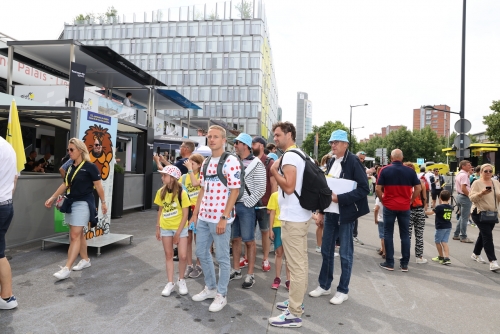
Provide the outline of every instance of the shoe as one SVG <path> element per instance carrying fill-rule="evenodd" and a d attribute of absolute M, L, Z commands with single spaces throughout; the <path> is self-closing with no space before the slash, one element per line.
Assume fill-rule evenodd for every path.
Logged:
<path fill-rule="evenodd" d="M 201 267 L 202 266 L 196 265 L 193 269 L 191 273 L 189 274 L 189 278 L 196 278 L 200 276 L 203 272 L 203 271 Z"/>
<path fill-rule="evenodd" d="M 166 297 L 170 296 L 171 293 L 175 286 L 175 284 L 171 282 L 169 282 L 165 287 L 162 292 L 161 295 Z"/>
<path fill-rule="evenodd" d="M 335 252 L 334 253 L 334 257 L 339 257 L 339 253 Z"/>
<path fill-rule="evenodd" d="M 325 295 L 327 295 L 331 294 L 331 289 L 325 290 L 318 286 L 316 289 L 309 292 L 309 296 L 312 297 L 317 297 Z"/>
<path fill-rule="evenodd" d="M 271 287 L 272 289 L 276 289 L 276 291 L 279 287 L 281 283 L 281 279 L 278 277 L 277 276 L 274 280 L 274 281 Z"/>
<path fill-rule="evenodd" d="M 385 263 L 381 263 L 379 264 L 381 268 L 385 269 L 389 271 L 393 271 L 394 269 L 394 267 L 392 266 L 390 266 L 386 263 L 388 262 L 383 262 Z"/>
<path fill-rule="evenodd" d="M 217 293 L 214 300 L 211 304 L 209 308 L 209 311 L 212 312 L 217 312 L 221 310 L 226 306 L 227 302 L 227 301 L 226 297 L 222 296 L 223 295 Z"/>
<path fill-rule="evenodd" d="M 444 258 L 442 262 L 441 263 L 441 264 L 446 265 L 447 265 L 451 264 L 451 260 L 448 258 Z"/>
<path fill-rule="evenodd" d="M 288 299 L 283 302 L 280 302 L 276 304 L 276 308 L 279 310 L 284 311 L 288 309 L 289 304 L 289 300 Z M 304 313 L 304 304 L 302 304 L 301 307 L 302 313 Z"/>
<path fill-rule="evenodd" d="M 444 262 L 444 258 L 441 258 L 438 256 L 431 259 L 433 260 L 431 261 L 438 262 L 441 264 L 445 263 Z"/>
<path fill-rule="evenodd" d="M 456 240 L 460 240 L 460 237 L 458 236 L 453 236 L 453 238 L 451 239 Z"/>
<path fill-rule="evenodd" d="M 400 265 L 400 268 L 402 272 L 408 272 L 408 266 L 406 266 Z"/>
<path fill-rule="evenodd" d="M 486 263 L 486 261 L 480 256 L 482 255 L 477 255 L 473 253 L 471 256 L 471 259 L 479 263 Z"/>
<path fill-rule="evenodd" d="M 416 263 L 419 264 L 424 264 L 428 262 L 427 259 L 426 259 L 422 257 L 419 258 L 418 256 L 416 259 Z"/>
<path fill-rule="evenodd" d="M 252 288 L 255 282 L 255 279 L 253 275 L 247 274 L 245 277 L 244 281 L 242 285 L 242 288 L 248 289 Z"/>
<path fill-rule="evenodd" d="M 188 289 L 186 285 L 185 279 L 179 279 L 177 283 L 178 289 L 178 291 L 180 295 L 184 295 L 188 294 Z"/>
<path fill-rule="evenodd" d="M 248 266 L 248 260 L 246 258 L 242 257 L 240 259 L 240 269 Z"/>
<path fill-rule="evenodd" d="M 473 243 L 474 241 L 468 238 L 463 238 L 465 239 L 460 239 L 460 242 L 465 243 Z"/>
<path fill-rule="evenodd" d="M 186 268 L 184 275 L 184 278 L 188 278 L 191 273 L 193 272 L 194 268 L 192 265 L 188 265 Z"/>
<path fill-rule="evenodd" d="M 61 280 L 65 279 L 69 277 L 71 272 L 68 267 L 61 267 L 60 265 L 61 270 L 52 275 L 55 277 L 59 280 Z"/>
<path fill-rule="evenodd" d="M 379 255 L 383 255 L 383 252 L 381 248 L 377 249 L 376 251 Z"/>
<path fill-rule="evenodd" d="M 72 268 L 73 271 L 79 271 L 85 268 L 87 268 L 91 266 L 90 259 L 87 260 L 81 259 L 77 265 Z"/>
<path fill-rule="evenodd" d="M 344 301 L 348 300 L 348 295 L 337 291 L 334 296 L 330 301 L 331 304 L 338 305 L 342 304 Z"/>
<path fill-rule="evenodd" d="M 500 267 L 497 262 L 498 261 L 494 261 L 490 262 L 490 269 L 491 271 L 495 271 L 495 272 L 500 269 Z"/>
<path fill-rule="evenodd" d="M 269 318 L 269 324 L 276 327 L 295 327 L 297 328 L 302 326 L 302 319 L 290 313 L 287 308 L 281 315 L 274 317 Z"/>
<path fill-rule="evenodd" d="M 242 277 L 241 270 L 235 271 L 237 270 L 231 269 L 230 276 L 230 280 L 237 279 L 241 279 Z"/>
<path fill-rule="evenodd" d="M 265 273 L 266 272 L 270 271 L 271 267 L 271 266 L 268 260 L 264 260 L 262 263 L 262 269 Z"/>
<path fill-rule="evenodd" d="M 201 292 L 193 296 L 192 299 L 194 301 L 202 301 L 208 299 L 213 299 L 215 298 L 217 294 L 217 290 L 216 289 L 210 290 L 206 285 L 204 289 L 202 292 Z"/>
<path fill-rule="evenodd" d="M 361 244 L 359 245 L 364 245 L 364 243 L 357 237 L 353 237 L 353 241 L 356 243 Z"/>
<path fill-rule="evenodd" d="M 315 250 L 317 253 L 321 253 L 321 247 L 320 246 L 316 246 Z"/>
<path fill-rule="evenodd" d="M 290 286 L 290 281 L 288 280 L 286 280 L 285 285 L 286 288 L 289 292 Z"/>
<path fill-rule="evenodd" d="M 0 298 L 0 309 L 7 310 L 16 308 L 18 305 L 18 303 L 16 298 L 13 294 L 6 302 L 4 299 Z"/>

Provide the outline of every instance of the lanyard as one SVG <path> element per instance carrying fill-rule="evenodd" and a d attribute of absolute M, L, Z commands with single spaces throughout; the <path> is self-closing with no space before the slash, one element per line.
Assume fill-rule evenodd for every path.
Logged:
<path fill-rule="evenodd" d="M 293 145 L 288 148 L 287 148 L 285 152 L 298 147 L 297 146 L 295 143 L 294 145 Z"/>
<path fill-rule="evenodd" d="M 71 170 L 73 166 L 70 166 L 71 169 L 66 174 L 65 181 L 67 189 L 68 188 L 67 192 L 69 195 L 70 191 L 70 184 L 68 182 L 68 176 L 71 171 Z M 83 165 L 85 162 L 85 160 L 83 160 L 77 168 L 72 176 L 71 181 L 71 185 L 77 173 Z"/>

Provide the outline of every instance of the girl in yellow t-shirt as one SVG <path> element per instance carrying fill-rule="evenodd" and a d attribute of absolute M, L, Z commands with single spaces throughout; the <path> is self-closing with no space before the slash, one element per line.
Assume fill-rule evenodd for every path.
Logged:
<path fill-rule="evenodd" d="M 278 192 L 274 192 L 270 197 L 267 207 L 270 218 L 270 222 L 273 222 L 272 228 L 270 231 L 270 239 L 274 241 L 275 259 L 276 277 L 271 287 L 273 289 L 278 289 L 281 283 L 281 277 L 280 279 L 282 263 L 284 253 L 281 236 L 281 223 L 279 218 L 280 212 L 278 201 Z M 285 261 L 286 273 L 286 279 L 285 286 L 289 291 L 290 281 L 290 271 Z"/>
<path fill-rule="evenodd" d="M 178 245 L 179 269 L 179 279 L 177 283 L 179 294 L 184 296 L 188 291 L 184 278 L 180 275 L 184 272 L 186 265 L 187 241 L 187 223 L 189 206 L 191 204 L 188 196 L 178 181 L 181 176 L 180 170 L 174 166 L 170 165 L 165 167 L 160 171 L 162 179 L 163 187 L 157 191 L 154 203 L 159 206 L 156 230 L 156 239 L 162 241 L 166 259 L 166 269 L 168 282 L 162 292 L 162 296 L 169 296 L 175 287 L 173 279 L 174 275 L 173 247 L 174 243 Z"/>
<path fill-rule="evenodd" d="M 198 154 L 193 154 L 184 162 L 184 166 L 188 169 L 188 174 L 182 174 L 181 183 L 188 193 L 191 203 L 191 207 L 188 218 L 190 223 L 188 228 L 187 249 L 187 266 L 184 274 L 184 278 L 195 278 L 200 276 L 202 272 L 200 261 L 197 259 L 195 268 L 193 265 L 192 256 L 192 248 L 193 236 L 196 242 L 196 233 L 194 221 L 192 213 L 196 204 L 199 192 L 201 188 L 200 183 L 200 169 L 204 159 L 202 155 Z"/>

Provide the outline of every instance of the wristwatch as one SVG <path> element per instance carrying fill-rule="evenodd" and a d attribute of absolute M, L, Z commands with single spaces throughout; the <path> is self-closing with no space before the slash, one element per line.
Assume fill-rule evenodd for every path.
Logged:
<path fill-rule="evenodd" d="M 230 219 L 224 215 L 222 215 L 220 219 L 226 220 Z"/>

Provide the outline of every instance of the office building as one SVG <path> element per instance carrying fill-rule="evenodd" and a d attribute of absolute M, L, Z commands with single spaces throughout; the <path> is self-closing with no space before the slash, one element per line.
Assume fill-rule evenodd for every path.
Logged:
<path fill-rule="evenodd" d="M 381 128 L 381 134 L 382 138 L 386 137 L 390 132 L 393 132 L 398 130 L 404 126 L 401 125 L 397 126 L 393 126 L 389 125 L 388 126 Z"/>
<path fill-rule="evenodd" d="M 187 124 L 189 119 L 192 127 L 206 127 L 209 121 L 217 121 L 231 129 L 270 138 L 272 124 L 278 120 L 278 95 L 269 34 L 264 6 L 260 0 L 238 0 L 199 5 L 193 5 L 133 15 L 121 15 L 117 13 L 100 20 L 88 19 L 65 24 L 63 38 L 79 40 L 84 44 L 108 46 L 136 65 L 162 82 L 170 89 L 175 90 L 202 108 L 202 110 L 169 110 L 163 111 L 164 116 L 175 123 Z"/>
<path fill-rule="evenodd" d="M 301 146 L 303 142 L 306 138 L 308 134 L 312 132 L 312 102 L 308 98 L 308 94 L 304 92 L 298 92 L 297 95 L 296 123 L 296 129 L 297 133 L 296 138 L 296 145 Z"/>
<path fill-rule="evenodd" d="M 422 107 L 413 110 L 413 130 L 417 130 L 422 129 L 426 126 L 429 126 L 432 130 L 436 132 L 438 136 L 443 136 L 448 137 L 450 133 L 450 114 L 446 112 L 428 109 L 424 109 L 422 105 Z M 434 105 L 434 108 L 444 110 L 450 111 L 450 107 L 446 105 Z"/>

